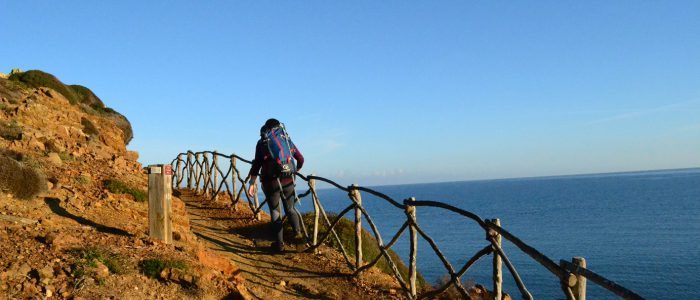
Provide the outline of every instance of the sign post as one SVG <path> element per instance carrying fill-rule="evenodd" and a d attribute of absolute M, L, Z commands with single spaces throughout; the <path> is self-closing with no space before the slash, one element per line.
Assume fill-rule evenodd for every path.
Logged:
<path fill-rule="evenodd" d="M 167 244 L 172 244 L 172 206 L 171 202 L 172 192 L 172 187 L 171 183 L 173 171 L 171 165 L 149 165 L 147 169 L 148 171 L 149 218 L 149 236 L 153 238 L 161 240 Z"/>

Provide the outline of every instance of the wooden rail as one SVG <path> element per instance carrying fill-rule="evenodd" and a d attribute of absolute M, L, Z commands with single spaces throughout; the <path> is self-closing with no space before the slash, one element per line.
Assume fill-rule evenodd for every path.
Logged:
<path fill-rule="evenodd" d="M 346 262 L 358 275 L 375 265 L 384 257 L 408 299 L 423 299 L 435 297 L 449 288 L 454 286 L 465 299 L 469 299 L 468 292 L 462 284 L 462 277 L 474 263 L 484 256 L 493 254 L 493 289 L 496 293 L 495 299 L 501 299 L 502 285 L 502 264 L 504 264 L 515 281 L 523 299 L 533 299 L 513 264 L 508 258 L 502 245 L 503 240 L 507 240 L 555 276 L 568 300 L 585 300 L 586 280 L 604 288 L 623 299 L 644 299 L 641 296 L 586 268 L 585 261 L 581 258 L 574 258 L 573 263 L 561 260 L 559 264 L 524 242 L 500 226 L 500 219 L 485 220 L 473 213 L 442 202 L 409 198 L 399 202 L 386 195 L 374 190 L 356 185 L 345 187 L 329 179 L 313 175 L 305 175 L 296 172 L 297 177 L 308 183 L 308 190 L 298 195 L 296 201 L 311 195 L 314 211 L 314 219 L 313 231 L 309 236 L 309 246 L 305 251 L 314 251 L 329 238 L 335 238 Z M 266 201 L 259 203 L 257 192 L 252 198 L 246 193 L 249 177 L 242 178 L 236 162 L 253 163 L 235 154 L 227 155 L 213 151 L 191 152 L 179 153 L 171 163 L 175 168 L 172 178 L 173 188 L 184 188 L 191 189 L 214 200 L 223 195 L 229 198 L 234 209 L 243 195 L 255 218 L 258 219 Z M 421 207 L 440 208 L 464 217 L 466 221 L 472 221 L 484 231 L 488 245 L 476 253 L 462 266 L 456 270 L 430 236 L 423 231 L 416 217 L 416 211 Z M 406 218 L 405 222 L 394 235 L 388 244 L 384 244 L 382 237 L 372 218 L 363 207 L 361 192 L 376 196 L 402 211 Z M 417 275 L 416 266 L 419 236 L 428 243 L 435 254 L 440 260 L 450 277 L 449 281 L 434 290 L 419 291 L 416 281 Z M 331 220 L 325 210 L 317 193 L 316 180 L 327 183 L 336 188 L 348 193 L 349 205 Z M 388 252 L 407 229 L 409 230 L 410 241 L 407 283 Z M 341 219 L 350 211 L 354 211 L 355 245 L 355 256 L 353 261 L 348 254 L 335 230 Z M 380 253 L 376 258 L 368 262 L 363 261 L 361 240 L 363 218 L 370 227 Z M 323 235 L 319 236 L 321 222 L 325 223 L 328 228 Z M 220 161 L 226 162 L 228 168 L 221 169 L 219 165 Z"/>

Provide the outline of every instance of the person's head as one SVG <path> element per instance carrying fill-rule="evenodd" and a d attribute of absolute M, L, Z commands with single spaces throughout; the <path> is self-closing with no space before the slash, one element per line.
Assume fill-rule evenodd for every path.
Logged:
<path fill-rule="evenodd" d="M 269 118 L 261 128 L 260 130 L 260 134 L 262 135 L 267 131 L 281 124 L 277 119 L 271 118 Z"/>
<path fill-rule="evenodd" d="M 269 129 L 280 125 L 281 123 L 277 119 L 271 118 L 266 121 L 264 126 Z"/>

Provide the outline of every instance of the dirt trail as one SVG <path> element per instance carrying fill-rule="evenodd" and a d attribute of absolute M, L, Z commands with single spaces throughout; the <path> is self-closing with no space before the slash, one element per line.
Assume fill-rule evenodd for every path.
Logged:
<path fill-rule="evenodd" d="M 233 212 L 227 204 L 206 200 L 188 191 L 182 191 L 180 197 L 186 204 L 192 230 L 209 248 L 230 259 L 240 268 L 240 275 L 245 278 L 247 287 L 252 297 L 258 299 L 385 299 L 400 298 L 398 286 L 393 278 L 374 269 L 363 272 L 362 277 L 352 277 L 352 273 L 338 252 L 322 245 L 320 254 L 298 252 L 288 246 L 284 253 L 275 253 L 270 250 L 271 240 L 268 233 L 269 216 L 264 215 L 262 221 L 252 220 L 252 212 L 247 207 L 239 206 L 238 212 Z"/>

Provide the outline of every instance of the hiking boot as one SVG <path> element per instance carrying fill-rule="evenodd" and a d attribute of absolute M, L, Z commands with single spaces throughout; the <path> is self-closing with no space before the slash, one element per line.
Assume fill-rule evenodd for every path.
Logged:
<path fill-rule="evenodd" d="M 279 242 L 273 242 L 271 246 L 271 251 L 279 253 L 284 252 L 284 244 Z"/>
<path fill-rule="evenodd" d="M 296 245 L 302 245 L 306 244 L 306 240 L 303 234 L 301 233 L 296 233 L 292 240 L 292 243 Z"/>

